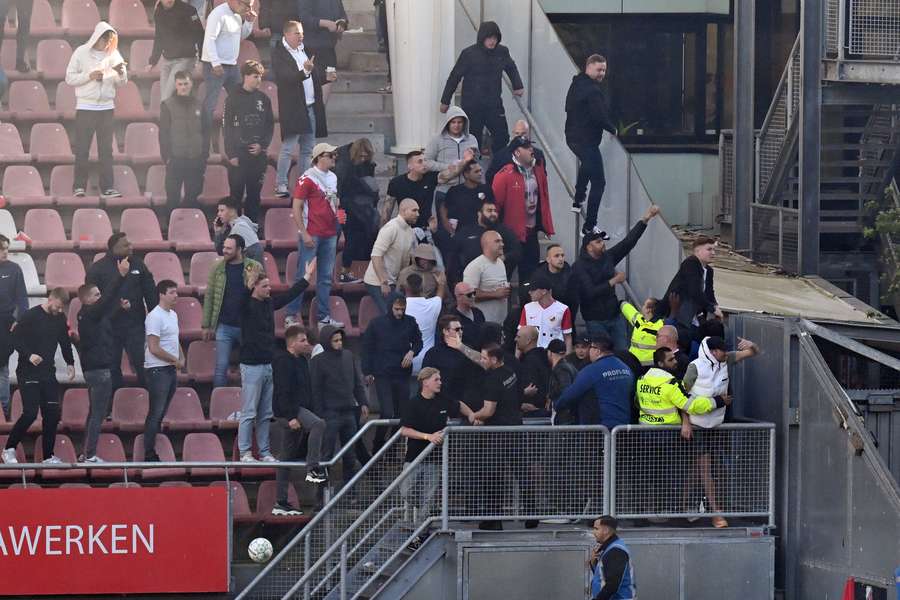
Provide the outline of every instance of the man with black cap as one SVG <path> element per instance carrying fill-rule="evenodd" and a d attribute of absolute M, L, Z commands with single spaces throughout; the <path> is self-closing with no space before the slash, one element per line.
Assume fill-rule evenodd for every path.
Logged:
<path fill-rule="evenodd" d="M 612 516 L 604 515 L 594 521 L 592 531 L 594 537 L 598 544 L 591 552 L 590 566 L 592 571 L 591 592 L 591 600 L 630 600 L 636 597 L 636 586 L 629 550 L 622 540 L 617 536 L 617 520 Z"/>
<path fill-rule="evenodd" d="M 629 344 L 626 323 L 620 313 L 618 300 L 615 293 L 615 286 L 625 281 L 625 273 L 616 271 L 616 266 L 632 249 L 646 230 L 648 222 L 659 213 L 659 206 L 651 205 L 643 216 L 622 241 L 609 248 L 605 246 L 610 237 L 606 232 L 596 227 L 585 234 L 583 251 L 573 266 L 573 275 L 578 294 L 581 311 L 586 324 L 587 332 L 591 337 L 602 333 L 612 338 L 615 352 L 624 352 L 628 350 Z"/>
<path fill-rule="evenodd" d="M 567 306 L 553 297 L 552 285 L 547 277 L 541 273 L 536 273 L 532 278 L 528 287 L 528 293 L 531 301 L 522 308 L 519 324 L 519 328 L 532 325 L 538 329 L 538 346 L 546 349 L 552 340 L 564 341 L 566 353 L 572 350 L 572 332 L 573 320 L 571 312 Z"/>

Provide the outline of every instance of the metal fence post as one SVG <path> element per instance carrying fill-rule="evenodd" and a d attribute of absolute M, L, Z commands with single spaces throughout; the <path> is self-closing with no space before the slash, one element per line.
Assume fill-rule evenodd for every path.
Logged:
<path fill-rule="evenodd" d="M 449 431 L 442 446 L 442 455 L 441 476 L 442 480 L 441 519 L 441 526 L 444 531 L 449 530 L 449 445 L 453 436 Z"/>
<path fill-rule="evenodd" d="M 616 511 L 615 499 L 616 497 L 616 438 L 621 425 L 613 429 L 607 441 L 609 448 L 607 464 L 609 465 L 608 470 L 609 474 L 604 478 L 607 482 L 608 489 L 606 513 L 615 517 Z"/>
<path fill-rule="evenodd" d="M 303 576 L 309 571 L 310 563 L 311 541 L 311 536 L 307 535 L 304 540 L 304 565 Z M 304 584 L 304 600 L 309 600 L 309 582 Z"/>
<path fill-rule="evenodd" d="M 776 458 L 775 453 L 776 435 L 776 431 L 774 427 L 770 428 L 769 442 L 769 474 L 768 507 L 769 517 L 768 521 L 769 527 L 775 527 L 775 513 L 774 509 L 775 503 L 775 480 Z"/>
<path fill-rule="evenodd" d="M 614 461 L 611 461 L 611 431 L 605 430 L 603 434 L 604 439 L 603 482 L 603 502 L 602 506 L 604 514 L 611 514 L 610 494 L 611 486 L 610 480 L 611 474 L 614 469 Z"/>
<path fill-rule="evenodd" d="M 340 600 L 347 600 L 347 581 L 346 583 L 347 575 L 347 545 L 346 541 L 342 543 L 340 550 Z"/>

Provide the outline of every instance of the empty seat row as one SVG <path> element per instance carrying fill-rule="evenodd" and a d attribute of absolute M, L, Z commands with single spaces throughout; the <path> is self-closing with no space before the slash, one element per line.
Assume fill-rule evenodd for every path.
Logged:
<path fill-rule="evenodd" d="M 12 81 L 8 93 L 7 110 L 0 111 L 0 119 L 20 122 L 54 122 L 62 120 L 74 120 L 77 102 L 74 88 L 63 81 L 57 83 L 55 87 L 53 109 L 50 103 L 50 94 L 40 81 L 30 80 Z M 115 119 L 121 121 L 138 121 L 155 120 L 159 119 L 161 98 L 160 85 L 158 80 L 151 85 L 149 108 L 145 110 L 139 89 L 135 83 L 131 81 L 117 89 L 116 104 L 114 111 Z"/>
<path fill-rule="evenodd" d="M 179 336 L 182 343 L 200 339 L 202 335 L 202 305 L 195 297 L 183 296 L 178 298 L 174 309 L 179 321 Z M 72 332 L 78 332 L 78 325 L 77 316 L 82 307 L 81 301 L 77 297 L 70 300 L 68 311 L 68 321 Z M 73 293 L 78 290 L 66 285 L 62 285 L 60 281 L 51 280 L 49 271 L 46 278 L 48 288 L 63 287 Z"/>
<path fill-rule="evenodd" d="M 73 36 L 88 36 L 93 33 L 95 24 L 101 20 L 100 12 L 94 0 L 63 0 L 61 8 L 61 21 L 57 23 L 49 0 L 32 0 L 32 12 L 30 22 L 30 35 L 37 37 L 65 34 Z M 149 22 L 148 14 L 141 0 L 110 0 L 107 20 L 118 32 L 122 36 L 152 36 L 154 31 Z"/>

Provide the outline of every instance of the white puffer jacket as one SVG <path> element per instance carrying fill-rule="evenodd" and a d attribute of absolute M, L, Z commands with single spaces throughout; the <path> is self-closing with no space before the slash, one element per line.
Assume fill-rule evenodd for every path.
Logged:
<path fill-rule="evenodd" d="M 102 20 L 97 24 L 93 33 L 87 42 L 75 49 L 68 64 L 65 81 L 70 86 L 74 87 L 77 101 L 76 108 L 92 107 L 96 110 L 100 107 L 113 109 L 117 88 L 127 82 L 127 72 L 124 68 L 121 76 L 113 67 L 125 61 L 117 49 L 110 52 L 93 51 L 93 46 L 106 31 L 116 31 L 112 26 Z M 103 71 L 103 78 L 99 81 L 90 78 L 90 73 L 98 70 Z"/>
<path fill-rule="evenodd" d="M 697 358 L 692 363 L 697 371 L 697 378 L 690 391 L 690 397 L 703 396 L 710 398 L 725 395 L 728 390 L 729 379 L 727 362 L 719 362 L 712 354 L 707 345 L 708 337 L 702 340 Z M 712 428 L 721 424 L 724 420 L 726 407 L 719 407 L 708 413 L 700 415 L 690 415 L 691 423 L 703 428 Z"/>

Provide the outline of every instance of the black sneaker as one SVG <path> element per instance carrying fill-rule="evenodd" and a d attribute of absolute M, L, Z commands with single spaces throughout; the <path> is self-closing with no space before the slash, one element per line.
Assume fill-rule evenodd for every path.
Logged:
<path fill-rule="evenodd" d="M 17 60 L 15 70 L 21 73 L 27 73 L 31 71 L 31 68 L 28 62 L 25 61 L 19 62 Z"/>
<path fill-rule="evenodd" d="M 271 514 L 275 516 L 300 516 L 303 514 L 301 510 L 297 508 L 293 507 L 289 504 L 283 504 L 279 502 L 276 502 L 272 509 Z"/>
<path fill-rule="evenodd" d="M 596 225 L 591 223 L 585 223 L 582 228 L 582 234 L 585 235 L 591 233 Z"/>
<path fill-rule="evenodd" d="M 574 213 L 581 213 L 582 209 L 581 207 L 581 203 L 577 201 L 574 201 L 572 205 L 570 210 Z"/>
<path fill-rule="evenodd" d="M 423 536 L 416 536 L 407 546 L 407 550 L 413 553 L 420 549 L 424 542 Z"/>
<path fill-rule="evenodd" d="M 307 474 L 305 479 L 307 482 L 319 484 L 326 482 L 328 478 L 327 473 L 324 468 L 318 467 L 320 468 L 314 468 L 309 470 Z"/>
<path fill-rule="evenodd" d="M 107 199 L 112 198 L 119 198 L 123 195 L 119 191 L 113 188 L 109 188 L 102 193 L 102 196 Z"/>
<path fill-rule="evenodd" d="M 526 520 L 524 523 L 525 528 L 528 529 L 533 529 L 537 528 L 539 523 L 538 520 Z"/>
<path fill-rule="evenodd" d="M 359 283 L 363 281 L 348 272 L 339 274 L 338 281 L 343 284 L 352 284 Z"/>
<path fill-rule="evenodd" d="M 78 197 L 84 197 L 85 195 L 85 189 L 83 188 L 75 188 L 73 191 L 73 196 Z"/>
<path fill-rule="evenodd" d="M 161 462 L 161 461 L 160 457 L 155 453 L 157 452 L 146 452 L 144 462 Z"/>

